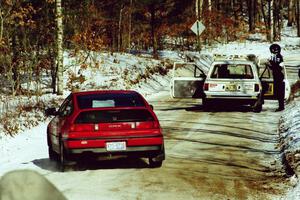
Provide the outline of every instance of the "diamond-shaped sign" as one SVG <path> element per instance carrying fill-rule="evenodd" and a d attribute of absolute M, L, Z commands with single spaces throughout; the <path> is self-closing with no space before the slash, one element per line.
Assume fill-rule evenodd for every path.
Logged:
<path fill-rule="evenodd" d="M 191 30 L 197 35 L 201 35 L 201 34 L 205 29 L 205 27 L 201 21 L 198 20 L 192 25 Z"/>

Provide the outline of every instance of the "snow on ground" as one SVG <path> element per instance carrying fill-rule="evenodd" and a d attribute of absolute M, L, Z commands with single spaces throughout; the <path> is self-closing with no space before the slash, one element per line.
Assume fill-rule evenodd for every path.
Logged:
<path fill-rule="evenodd" d="M 78 65 L 78 60 L 66 53 L 65 65 L 67 68 L 64 79 L 65 81 L 66 89 L 71 90 L 80 90 L 103 89 L 134 89 L 146 96 L 150 94 L 164 83 L 165 78 L 160 78 L 165 76 L 172 67 L 172 63 L 176 60 L 180 60 L 176 52 L 165 51 L 162 55 L 162 59 L 157 60 L 145 55 L 136 56 L 131 54 L 123 53 L 115 53 L 112 55 L 109 53 L 103 53 L 94 55 L 86 59 L 86 63 L 89 67 L 88 68 L 84 65 Z M 83 51 L 82 54 L 86 54 Z"/>
<path fill-rule="evenodd" d="M 39 160 L 48 156 L 48 149 L 44 147 L 46 147 L 47 143 L 45 135 L 45 132 L 47 124 L 45 121 L 37 126 L 29 130 L 23 132 L 13 137 L 7 136 L 1 136 L 0 143 L 0 150 L 1 154 L 0 161 L 1 165 L 0 166 L 0 177 L 6 173 L 12 170 L 23 169 L 31 169 L 39 172 L 42 174 L 48 173 L 46 171 L 42 171 L 41 168 L 37 166 L 34 162 Z M 33 153 L 27 153 L 31 151 Z M 24 149 L 26 151 L 24 154 Z"/>

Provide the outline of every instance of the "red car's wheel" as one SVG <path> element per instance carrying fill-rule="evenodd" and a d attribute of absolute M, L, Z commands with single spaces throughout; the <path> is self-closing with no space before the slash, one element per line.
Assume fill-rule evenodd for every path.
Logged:
<path fill-rule="evenodd" d="M 51 160 L 56 160 L 54 161 L 58 160 L 58 154 L 54 151 L 53 150 L 51 146 L 48 147 L 48 153 L 50 161 Z"/>
<path fill-rule="evenodd" d="M 154 161 L 153 158 L 149 158 L 149 166 L 152 168 L 158 168 L 162 166 L 162 162 L 164 161 Z"/>
<path fill-rule="evenodd" d="M 59 157 L 57 153 L 54 151 L 53 152 L 52 143 L 50 139 L 49 134 L 50 133 L 47 133 L 47 137 L 48 151 L 49 159 L 52 160 L 58 160 L 58 156 Z"/>
<path fill-rule="evenodd" d="M 64 146 L 62 140 L 60 143 L 60 153 L 59 158 L 61 171 L 63 172 L 65 171 L 66 159 L 65 151 Z"/>

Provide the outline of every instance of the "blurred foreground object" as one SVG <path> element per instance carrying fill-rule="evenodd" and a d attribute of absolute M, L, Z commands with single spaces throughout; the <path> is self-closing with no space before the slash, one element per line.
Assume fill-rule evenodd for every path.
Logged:
<path fill-rule="evenodd" d="M 35 171 L 29 170 L 15 170 L 7 173 L 1 178 L 0 183 L 0 200 L 67 200 L 64 196 L 52 183 L 43 176 Z"/>

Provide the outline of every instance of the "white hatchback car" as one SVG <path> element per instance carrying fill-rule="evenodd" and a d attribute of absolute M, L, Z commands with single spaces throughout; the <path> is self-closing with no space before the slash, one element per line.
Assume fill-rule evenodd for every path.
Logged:
<path fill-rule="evenodd" d="M 273 79 L 271 70 L 264 65 L 260 65 L 258 58 L 253 55 L 248 56 L 233 56 L 221 59 L 217 59 L 213 62 L 209 71 L 203 87 L 205 94 L 202 99 L 204 109 L 208 108 L 219 103 L 225 104 L 227 103 L 235 105 L 238 104 L 248 104 L 252 106 L 257 102 L 260 94 L 264 93 L 264 99 L 275 99 L 273 88 Z M 285 67 L 283 66 L 285 77 L 285 98 L 287 99 L 290 93 L 290 86 L 287 79 Z M 259 107 L 255 108 L 256 111 L 261 111 L 263 105 L 259 103 Z"/>
<path fill-rule="evenodd" d="M 203 108 L 211 107 L 213 103 L 218 104 L 218 102 L 223 103 L 233 103 L 247 104 L 254 105 L 257 101 L 258 97 L 262 90 L 262 85 L 259 76 L 258 70 L 259 70 L 258 66 L 255 62 L 244 59 L 239 57 L 232 59 L 218 59 L 213 62 L 209 71 L 203 87 L 205 95 L 202 99 L 203 99 Z"/>
<path fill-rule="evenodd" d="M 246 56 L 216 56 L 207 73 L 199 66 L 194 63 L 174 63 L 173 74 L 173 78 L 171 82 L 171 96 L 174 98 L 202 98 L 203 109 L 207 109 L 219 104 L 229 104 L 233 105 L 240 104 L 246 104 L 253 106 L 258 100 L 259 96 L 263 91 L 265 99 L 275 99 L 273 88 L 273 81 L 272 74 L 269 68 L 265 67 L 265 65 L 259 66 L 258 58 L 254 55 Z M 285 95 L 287 99 L 290 93 L 290 88 L 285 72 Z M 262 105 L 255 109 L 257 111 L 261 111 Z"/>

